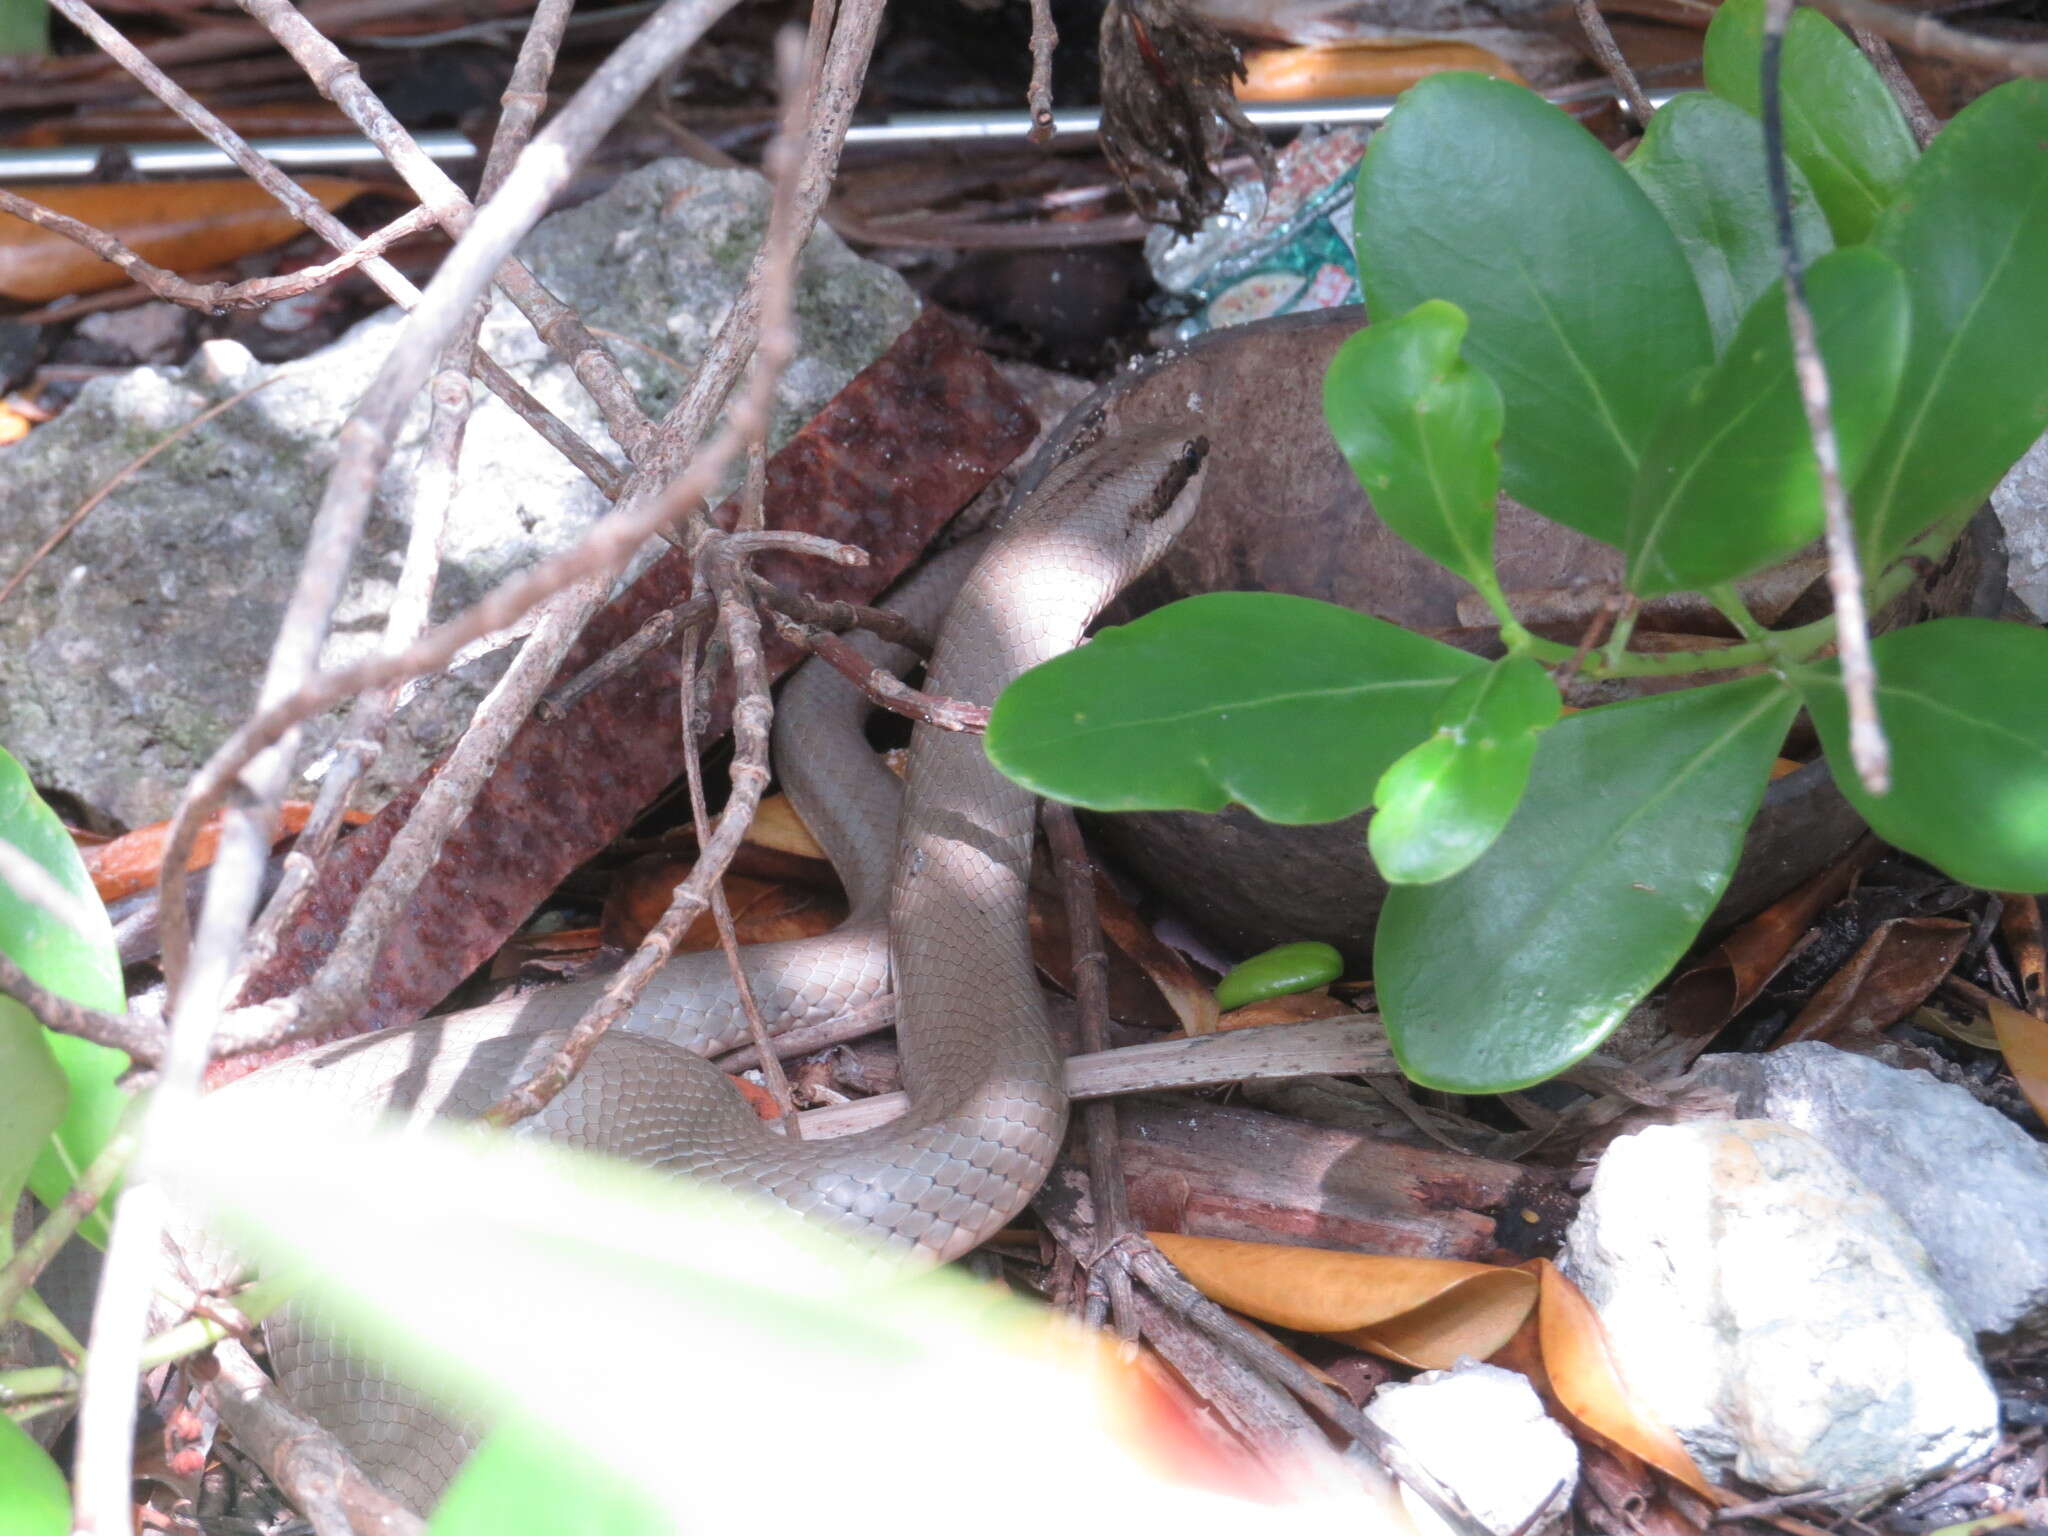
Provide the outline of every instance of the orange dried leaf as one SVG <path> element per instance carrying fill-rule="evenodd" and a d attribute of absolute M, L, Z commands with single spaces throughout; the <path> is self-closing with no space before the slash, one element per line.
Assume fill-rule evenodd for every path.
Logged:
<path fill-rule="evenodd" d="M 1317 990 L 1288 994 L 1245 1005 L 1222 1015 L 1217 1024 L 1219 1032 L 1277 1024 L 1300 1023 L 1347 1014 L 1355 1011 L 1351 1005 L 1332 997 L 1326 990 Z"/>
<path fill-rule="evenodd" d="M 1323 1334 L 1416 1367 L 1448 1370 L 1462 1355 L 1485 1359 L 1512 1338 L 1537 1301 L 1538 1284 L 1527 1271 L 1460 1261 L 1353 1253 L 1153 1232 L 1152 1239 L 1198 1289 L 1222 1305 L 1277 1326 Z"/>
<path fill-rule="evenodd" d="M 785 795 L 776 794 L 764 798 L 746 835 L 746 841 L 793 855 L 817 859 L 827 859 L 828 855 L 811 833 Z"/>
<path fill-rule="evenodd" d="M 1430 75 L 1451 70 L 1481 73 L 1518 84 L 1526 83 L 1512 66 L 1486 49 L 1458 41 L 1405 38 L 1371 38 L 1259 51 L 1246 58 L 1247 77 L 1236 93 L 1241 101 L 1304 100 L 1396 95 Z"/>
<path fill-rule="evenodd" d="M 1622 1380 L 1598 1314 L 1574 1284 L 1546 1260 L 1537 1259 L 1524 1268 L 1535 1272 L 1540 1288 L 1537 1318 L 1543 1368 L 1555 1401 L 1584 1429 L 1670 1476 L 1710 1500 L 1717 1495 L 1675 1434 L 1637 1402 Z"/>
<path fill-rule="evenodd" d="M 110 903 L 157 886 L 171 823 L 167 821 L 140 828 L 93 847 L 80 848 L 83 861 L 103 902 Z M 187 864 L 188 873 L 208 867 L 216 854 L 221 826 L 221 813 L 214 814 L 201 829 Z M 309 802 L 287 801 L 281 806 L 273 846 L 297 835 L 305 825 L 312 807 Z M 359 825 L 369 819 L 367 812 L 349 812 L 346 819 L 348 825 Z"/>
<path fill-rule="evenodd" d="M 1995 998 L 1990 998 L 1987 1006 L 2001 1052 L 2018 1085 L 2036 1112 L 2048 1118 L 2048 1024 L 2031 1014 L 2015 1008 Z"/>
<path fill-rule="evenodd" d="M 1098 872 L 1095 883 L 1099 917 L 1104 933 L 1123 955 L 1135 962 L 1160 993 L 1189 1036 L 1214 1032 L 1219 1021 L 1213 986 L 1204 982 L 1184 956 L 1160 940 L 1154 931 L 1122 897 L 1109 880 Z"/>
<path fill-rule="evenodd" d="M 185 181 L 12 188 L 35 202 L 110 234 L 154 265 L 179 273 L 223 264 L 290 240 L 304 227 L 254 183 L 239 177 Z M 128 281 L 126 273 L 67 238 L 9 215 L 0 214 L 0 296 L 32 303 L 114 287 Z M 336 177 L 305 176 L 298 183 L 330 212 L 374 187 L 369 183 Z"/>

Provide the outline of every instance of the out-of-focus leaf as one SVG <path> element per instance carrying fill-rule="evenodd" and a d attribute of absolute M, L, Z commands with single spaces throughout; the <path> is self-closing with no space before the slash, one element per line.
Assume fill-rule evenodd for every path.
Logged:
<path fill-rule="evenodd" d="M 152 1174 L 258 1261 L 302 1260 L 317 1278 L 314 1298 L 355 1338 L 469 1411 L 562 1438 L 682 1529 L 735 1531 L 759 1522 L 761 1491 L 788 1477 L 787 1446 L 759 1428 L 786 1415 L 794 1390 L 820 1422 L 856 1424 L 875 1444 L 920 1446 L 919 1494 L 935 1508 L 976 1510 L 976 1524 L 1001 1536 L 1038 1530 L 1041 1508 L 986 1500 L 988 1444 L 1085 1480 L 1094 1517 L 1117 1523 L 1162 1517 L 1193 1533 L 1310 1529 L 1300 1517 L 1225 1501 L 1157 1479 L 1115 1437 L 1125 1405 L 1105 1392 L 1102 1355 L 1040 1314 L 947 1275 L 913 1271 L 732 1194 L 557 1148 L 433 1129 L 403 1136 L 369 1135 L 327 1119 L 300 1098 L 278 1104 L 233 1088 L 196 1107 L 153 1142 Z M 558 1328 L 565 1298 L 575 1298 L 574 1347 L 534 1348 Z"/>
<path fill-rule="evenodd" d="M 1483 854 L 1506 826 L 1524 790 L 1541 733 L 1559 717 L 1562 699 L 1544 667 L 1528 657 L 1509 657 L 1454 685 L 1438 712 L 1436 733 L 1399 759 L 1383 774 L 1375 793 L 1376 814 L 1368 826 L 1368 845 L 1381 875 L 1392 884 L 1425 884 L 1453 876 Z"/>
<path fill-rule="evenodd" d="M 1836 784 L 1881 838 L 1936 865 L 1957 880 L 1994 890 L 2037 892 L 2048 890 L 2048 633 L 2033 626 L 1972 618 L 1947 618 L 1892 632 L 1872 644 L 1878 713 L 1892 750 L 1890 793 L 1875 797 L 1864 788 L 1849 758 L 1846 706 L 1837 663 L 1799 668 L 1792 675 L 1815 719 Z"/>
<path fill-rule="evenodd" d="M 1782 284 L 1774 284 L 1749 310 L 1724 356 L 1675 404 L 1650 443 L 1637 482 L 1628 531 L 1629 585 L 1640 596 L 1656 597 L 1737 580 L 1796 552 L 1821 534 L 1824 519 L 1818 468 L 1795 372 Z M 1843 477 L 1851 482 L 1869 460 L 1896 400 L 1910 332 L 1905 279 L 1895 263 L 1875 248 L 1859 245 L 1823 256 L 1807 273 L 1807 295 L 1828 380 Z"/>
<path fill-rule="evenodd" d="M 1683 691 L 1574 713 L 1543 734 L 1527 789 L 1506 831 L 1478 861 L 1448 881 L 1392 888 L 1375 939 L 1375 981 L 1391 1042 L 1404 1071 L 1419 1084 L 1460 1093 L 1502 1092 L 1549 1078 L 1594 1049 L 1685 952 L 1725 887 L 1797 704 L 1797 695 L 1771 678 Z"/>
<path fill-rule="evenodd" d="M 40 57 L 49 53 L 49 33 L 48 10 L 44 0 L 0 0 L 0 58 L 15 57 Z"/>
<path fill-rule="evenodd" d="M 1827 214 L 1838 246 L 1864 240 L 1911 170 L 1917 153 L 1911 133 L 1889 90 L 1856 45 L 1821 13 L 1802 8 L 1793 11 L 1784 39 L 1781 79 L 1786 152 L 1811 184 Z M 1716 95 L 1757 116 L 1761 115 L 1761 54 L 1764 0 L 1730 0 L 1721 6 L 1707 32 L 1703 59 L 1707 84 Z"/>
<path fill-rule="evenodd" d="M 1349 338 L 1334 356 L 1324 378 L 1324 414 L 1333 436 L 1371 500 L 1374 512 L 1404 540 L 1483 591 L 1497 590 L 1492 551 L 1503 413 L 1500 393 L 1491 379 L 1458 356 L 1468 320 L 1454 304 L 1432 299 L 1402 317 L 1373 323 Z"/>
<path fill-rule="evenodd" d="M 464 1466 L 429 1519 L 427 1536 L 505 1536 L 521 1532 L 547 1532 L 551 1536 L 665 1536 L 675 1528 L 660 1504 L 633 1485 L 620 1483 L 602 1463 L 596 1463 L 562 1438 L 513 1422 L 496 1428 Z"/>
<path fill-rule="evenodd" d="M 984 742 L 989 758 L 1003 773 L 1041 795 L 1098 810 L 1173 809 L 1216 811 L 1234 800 L 1272 822 L 1298 824 L 1337 820 L 1363 809 L 1383 768 L 1427 733 L 1438 701 L 1452 682 L 1485 667 L 1478 658 L 1388 623 L 1335 605 L 1282 594 L 1231 592 L 1188 598 L 1096 636 L 1082 647 L 1024 673 L 997 698 Z"/>
<path fill-rule="evenodd" d="M 82 932 L 0 883 L 0 948 L 38 984 L 71 1001 L 116 1014 L 125 1009 L 125 993 L 111 928 L 71 839 L 12 756 L 0 750 L 0 837 L 43 868 L 92 922 L 92 931 Z M 46 1205 L 55 1206 L 114 1130 L 128 1099 L 113 1084 L 129 1063 L 125 1054 L 72 1037 L 42 1032 L 16 1003 L 0 998 L 0 1029 L 15 1039 L 11 1064 L 31 1076 L 20 1085 L 0 1075 L 0 1116 L 14 1115 L 17 1129 L 45 1123 L 54 1107 L 62 1116 L 52 1137 L 46 1129 L 36 1138 L 43 1148 L 29 1172 L 29 1186 Z M 104 1223 L 96 1212 L 83 1228 L 89 1237 L 103 1241 Z M 61 1071 L 63 1082 L 53 1082 L 36 1063 L 52 1060 Z M 0 1154 L 0 1193 L 7 1193 L 6 1157 Z M 40 1049 L 26 1038 L 28 1028 L 41 1034 Z M 19 1092 L 23 1102 L 11 1109 L 6 1101 Z"/>
<path fill-rule="evenodd" d="M 1413 1366 L 1447 1370 L 1463 1355 L 1483 1359 L 1511 1339 L 1536 1302 L 1536 1279 L 1524 1271 L 1461 1261 L 1365 1254 L 1155 1232 L 1149 1236 L 1198 1289 L 1220 1304 L 1277 1326 L 1324 1334 Z"/>
<path fill-rule="evenodd" d="M 35 185 L 13 189 L 43 206 L 103 230 L 158 267 L 182 273 L 217 266 L 285 242 L 302 232 L 303 226 L 265 191 L 245 177 L 193 181 L 131 182 L 56 187 Z M 0 212 L 0 296 L 32 304 L 117 286 L 130 280 L 120 268 L 97 257 L 74 241 Z M 329 211 L 372 189 L 372 183 L 309 174 L 296 180 Z"/>
<path fill-rule="evenodd" d="M 1343 958 L 1333 946 L 1318 942 L 1302 942 L 1278 946 L 1241 962 L 1226 975 L 1214 990 L 1218 1008 L 1228 1011 L 1283 995 L 1315 989 L 1341 977 Z"/>
<path fill-rule="evenodd" d="M 1719 97 L 1687 91 L 1658 110 L 1625 167 L 1672 226 L 1699 285 L 1717 347 L 1725 347 L 1745 312 L 1783 271 L 1767 188 L 1761 126 L 1754 117 Z M 1811 262 L 1834 244 L 1827 220 L 1801 170 L 1789 163 L 1795 236 L 1802 256 Z"/>
<path fill-rule="evenodd" d="M 1619 545 L 1638 461 L 1653 429 L 1685 377 L 1713 359 L 1711 335 L 1698 286 L 1672 227 L 1603 145 L 1564 113 L 1522 88 L 1473 75 L 1445 74 L 1424 81 L 1406 93 L 1372 141 L 1362 164 L 1356 208 L 1358 266 L 1369 309 L 1377 315 L 1403 315 L 1428 299 L 1447 299 L 1470 318 L 1463 356 L 1497 383 L 1507 409 L 1500 451 L 1504 488 L 1518 500 L 1590 536 Z"/>
<path fill-rule="evenodd" d="M 50 1456 L 22 1427 L 0 1413 L 0 1536 L 63 1536 L 71 1529 L 71 1502 L 66 1480 Z"/>
<path fill-rule="evenodd" d="M 1897 261 L 1908 278 L 1913 332 L 1893 418 L 1853 489 L 1852 502 L 1867 569 L 1876 570 L 1933 523 L 1974 511 L 2048 423 L 2048 285 L 2036 280 L 2048 262 L 2048 80 L 2011 81 L 1978 98 L 1942 128 L 1876 229 L 1874 243 Z"/>

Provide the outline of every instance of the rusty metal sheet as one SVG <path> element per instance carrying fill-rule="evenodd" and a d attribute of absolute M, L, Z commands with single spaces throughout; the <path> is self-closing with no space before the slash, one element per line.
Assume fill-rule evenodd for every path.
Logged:
<path fill-rule="evenodd" d="M 380 955 L 368 1003 L 348 1034 L 404 1022 L 422 1015 L 495 950 L 569 872 L 606 846 L 681 772 L 676 664 L 672 652 L 658 654 L 586 696 L 562 720 L 526 722 Z M 868 549 L 873 563 L 852 569 L 780 554 L 759 561 L 763 574 L 826 600 L 869 601 L 909 567 L 943 523 L 1033 440 L 1037 424 L 1021 397 L 949 320 L 929 309 L 783 448 L 768 465 L 767 526 L 815 533 Z M 335 943 L 355 899 L 418 798 L 417 784 L 332 851 L 279 951 L 244 989 L 244 1003 L 275 998 L 304 983 Z M 594 619 L 565 664 L 562 677 L 573 675 L 690 591 L 689 561 L 672 549 Z M 797 658 L 789 646 L 771 639 L 766 656 L 778 676 Z M 730 694 L 718 702 L 711 736 L 728 729 Z M 262 1063 L 254 1054 L 235 1062 L 235 1076 Z"/>

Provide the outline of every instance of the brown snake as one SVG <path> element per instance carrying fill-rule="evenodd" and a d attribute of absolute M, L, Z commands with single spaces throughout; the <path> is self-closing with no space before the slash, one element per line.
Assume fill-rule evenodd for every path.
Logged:
<path fill-rule="evenodd" d="M 738 1028 L 719 956 L 681 956 L 665 969 L 528 1133 L 771 1198 L 834 1230 L 941 1261 L 967 1251 L 1004 1225 L 1036 1192 L 1057 1154 L 1067 1112 L 1029 947 L 1025 904 L 1036 811 L 1034 797 L 993 770 L 975 736 L 917 727 L 894 848 L 887 830 L 895 787 L 843 719 L 830 726 L 837 744 L 807 740 L 817 712 L 787 695 L 775 745 L 785 783 L 848 880 L 854 917 L 824 940 L 749 949 L 746 963 L 767 1014 L 793 1022 L 840 1013 L 894 986 L 904 1076 L 913 1109 L 894 1124 L 837 1141 L 793 1142 L 763 1123 L 698 1051 L 737 1042 Z M 1112 437 L 1054 469 L 975 562 L 944 620 L 928 686 L 937 693 L 988 704 L 1019 673 L 1074 646 L 1103 606 L 1162 553 L 1197 506 L 1203 445 L 1180 432 Z M 474 1117 L 544 1060 L 603 983 L 582 983 L 349 1041 L 270 1068 L 223 1091 L 229 1096 L 312 1091 L 369 1109 Z M 290 1398 L 341 1438 L 367 1469 L 418 1508 L 434 1503 L 473 1442 L 412 1389 L 352 1356 L 318 1319 L 286 1315 L 269 1326 L 273 1367 Z M 893 861 L 887 908 L 887 965 L 880 963 L 879 870 Z M 845 687 L 815 663 L 790 688 Z"/>

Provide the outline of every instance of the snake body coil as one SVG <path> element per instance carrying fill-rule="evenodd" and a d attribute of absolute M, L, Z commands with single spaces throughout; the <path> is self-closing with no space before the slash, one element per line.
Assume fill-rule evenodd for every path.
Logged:
<path fill-rule="evenodd" d="M 681 956 L 658 975 L 632 1013 L 602 1040 L 578 1078 L 528 1127 L 529 1133 L 767 1197 L 847 1235 L 943 1260 L 965 1252 L 1005 1224 L 1035 1193 L 1057 1153 L 1067 1111 L 1029 950 L 1026 907 L 1036 803 L 989 765 L 977 737 L 918 726 L 893 849 L 892 784 L 847 722 L 858 717 L 843 686 L 841 701 L 815 710 L 803 696 L 786 697 L 776 745 L 783 778 L 846 877 L 854 904 L 849 924 L 820 940 L 750 949 L 747 963 L 766 1012 L 791 1022 L 834 1014 L 878 996 L 893 977 L 909 1115 L 891 1125 L 836 1141 L 794 1142 L 763 1123 L 698 1051 L 735 1043 L 739 1026 L 718 956 Z M 1194 511 L 1201 448 L 1175 433 L 1112 439 L 1056 468 L 979 557 L 946 618 L 929 672 L 932 691 L 987 704 L 1017 674 L 1074 646 L 1102 607 L 1161 553 Z M 601 984 L 582 983 L 344 1043 L 271 1068 L 225 1090 L 227 1094 L 317 1092 L 372 1110 L 473 1117 L 544 1060 Z M 289 1397 L 341 1438 L 367 1469 L 416 1507 L 432 1505 L 467 1453 L 471 1439 L 411 1388 L 358 1359 L 318 1319 L 288 1315 L 270 1326 L 272 1362 Z M 882 871 L 891 857 L 885 966 L 879 909 Z M 794 691 L 837 686 L 815 664 L 790 685 Z"/>

